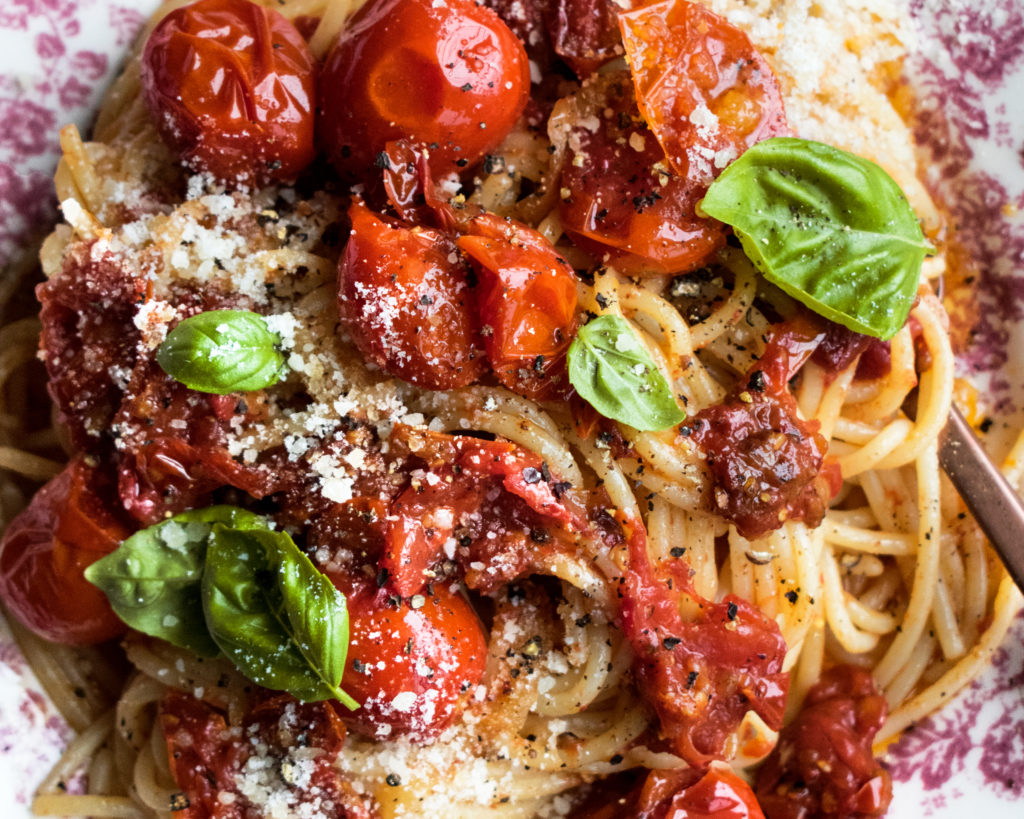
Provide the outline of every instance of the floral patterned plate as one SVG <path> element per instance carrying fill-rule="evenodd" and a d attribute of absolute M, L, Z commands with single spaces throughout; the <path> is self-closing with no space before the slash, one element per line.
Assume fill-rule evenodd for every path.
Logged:
<path fill-rule="evenodd" d="M 961 358 L 961 368 L 990 398 L 992 448 L 1003 449 L 1007 433 L 1024 421 L 1024 92 L 1024 4 L 1018 0 L 911 0 L 911 11 L 921 39 L 908 68 L 923 109 L 916 137 L 929 158 L 928 182 L 952 208 L 968 250 L 979 264 L 980 321 L 969 352 Z M 0 268 L 56 220 L 51 178 L 58 153 L 56 131 L 66 121 L 88 126 L 90 114 L 154 0 L 0 0 Z M 886 761 L 896 783 L 890 817 L 953 819 L 971 813 L 993 819 L 1024 816 L 1024 618 L 1020 618 L 984 676 L 941 712 L 915 727 L 889 749 Z M 69 737 L 69 730 L 40 691 L 0 619 L 0 805 L 4 819 L 27 819 L 32 792 Z"/>

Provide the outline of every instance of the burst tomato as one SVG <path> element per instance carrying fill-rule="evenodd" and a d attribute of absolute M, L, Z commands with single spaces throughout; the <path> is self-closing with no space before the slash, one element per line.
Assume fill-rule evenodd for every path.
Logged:
<path fill-rule="evenodd" d="M 374 161 L 388 141 L 407 137 L 430 148 L 434 171 L 444 174 L 472 164 L 502 140 L 525 108 L 530 86 L 528 63 L 522 44 L 494 12 L 469 0 L 380 0 L 368 3 L 342 32 L 324 64 L 319 132 L 329 158 L 345 177 L 364 179 L 371 175 Z"/>
<path fill-rule="evenodd" d="M 313 60 L 304 39 L 295 27 L 277 12 L 244 0 L 201 0 L 170 12 L 149 37 L 142 56 L 142 86 L 154 123 L 166 142 L 193 171 L 209 173 L 223 182 L 262 185 L 270 181 L 293 179 L 314 157 L 315 74 Z"/>
<path fill-rule="evenodd" d="M 339 263 L 339 312 L 354 341 L 366 358 L 389 373 L 426 389 L 451 389 L 472 383 L 484 370 L 482 351 L 475 349 L 465 270 L 453 242 L 437 231 L 421 228 L 391 227 L 358 201 L 350 207 L 351 236 Z"/>
<path fill-rule="evenodd" d="M 694 208 L 706 189 L 672 173 L 662 149 L 638 111 L 632 83 L 625 72 L 606 75 L 589 82 L 573 100 L 560 104 L 571 106 L 567 154 L 559 183 L 568 196 L 560 200 L 560 212 L 565 230 L 576 243 L 623 272 L 636 275 L 686 272 L 702 265 L 725 241 L 725 228 L 721 223 L 697 216 Z"/>
<path fill-rule="evenodd" d="M 698 3 L 681 0 L 666 0 L 619 13 L 619 23 L 635 86 L 641 112 L 663 148 L 674 171 L 694 185 L 704 187 L 729 162 L 757 141 L 788 133 L 779 86 L 770 66 L 743 31 Z"/>
<path fill-rule="evenodd" d="M 540 233 L 518 223 L 504 220 L 492 214 L 485 214 L 472 220 L 466 234 L 457 239 L 458 246 L 470 257 L 479 275 L 476 297 L 484 344 L 489 361 L 501 383 L 521 395 L 540 400 L 565 396 L 569 389 L 564 360 L 576 331 L 577 290 L 575 272 Z"/>
<path fill-rule="evenodd" d="M 347 667 L 340 686 L 362 705 L 344 718 L 355 729 L 378 738 L 406 736 L 418 741 L 432 738 L 455 720 L 465 707 L 466 692 L 482 679 L 488 646 L 479 619 L 467 600 L 440 581 L 410 600 L 389 599 L 386 593 L 340 575 L 329 575 L 346 594 L 350 620 L 350 638 Z"/>
<path fill-rule="evenodd" d="M 28 628 L 45 639 L 66 644 L 98 643 L 117 636 L 125 630 L 124 624 L 113 612 L 104 594 L 85 579 L 83 572 L 92 563 L 115 549 L 130 532 L 113 514 L 98 492 L 104 485 L 103 476 L 79 457 L 36 493 L 28 507 L 11 522 L 0 544 L 0 596 L 15 617 Z"/>

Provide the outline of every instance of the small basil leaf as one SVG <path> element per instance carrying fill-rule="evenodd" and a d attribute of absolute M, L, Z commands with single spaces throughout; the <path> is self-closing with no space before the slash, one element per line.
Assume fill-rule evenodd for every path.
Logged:
<path fill-rule="evenodd" d="M 219 652 L 206 627 L 201 605 L 201 582 L 208 541 L 214 523 L 239 529 L 268 528 L 269 524 L 265 518 L 236 507 L 215 506 L 204 509 L 185 512 L 135 533 L 124 541 L 115 551 L 92 564 L 85 571 L 86 578 L 104 592 L 117 616 L 135 630 L 164 640 L 202 656 L 216 656 Z"/>
<path fill-rule="evenodd" d="M 580 395 L 604 416 L 627 424 L 639 430 L 660 430 L 681 422 L 687 416 L 676 403 L 668 383 L 658 369 L 650 355 L 627 321 L 616 315 L 604 315 L 581 327 L 568 352 L 568 372 L 570 381 Z"/>
<path fill-rule="evenodd" d="M 345 598 L 324 574 L 318 571 L 286 533 L 261 530 L 240 531 L 215 525 L 208 550 L 202 584 L 202 602 L 208 628 L 215 642 L 246 677 L 268 688 L 287 691 L 304 702 L 336 698 L 352 709 L 359 705 L 340 688 L 348 648 L 348 615 Z"/>
<path fill-rule="evenodd" d="M 855 331 L 887 340 L 904 325 L 917 290 L 923 257 L 933 249 L 924 238 L 918 220 L 896 182 L 878 165 L 842 150 L 812 141 L 786 137 L 765 140 L 748 149 L 712 183 L 700 206 L 703 212 L 732 226 L 745 251 L 767 279 L 816 312 Z"/>
<path fill-rule="evenodd" d="M 257 313 L 240 310 L 215 310 L 201 313 L 184 320 L 173 329 L 157 350 L 156 358 L 163 370 L 174 379 L 196 391 L 219 394 L 262 389 L 279 381 L 284 371 L 284 358 L 279 349 L 280 337 L 270 330 L 264 318 Z"/>

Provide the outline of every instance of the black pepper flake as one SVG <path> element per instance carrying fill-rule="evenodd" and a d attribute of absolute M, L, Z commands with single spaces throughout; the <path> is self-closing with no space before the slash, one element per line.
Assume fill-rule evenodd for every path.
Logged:
<path fill-rule="evenodd" d="M 613 765 L 617 765 L 621 764 L 624 758 L 621 754 L 615 754 L 609 759 L 609 763 Z"/>
<path fill-rule="evenodd" d="M 543 480 L 543 476 L 541 471 L 534 467 L 525 467 L 522 471 L 522 477 L 527 484 L 537 484 Z"/>
<path fill-rule="evenodd" d="M 387 569 L 382 567 L 378 572 L 376 578 L 376 584 L 378 588 L 382 588 L 386 583 L 389 577 L 389 573 Z"/>
<path fill-rule="evenodd" d="M 546 529 L 538 527 L 530 530 L 530 537 L 533 542 L 540 543 L 547 543 L 550 539 L 550 535 Z"/>
<path fill-rule="evenodd" d="M 283 164 L 281 160 L 275 159 L 267 162 L 266 163 L 267 170 L 274 171 L 280 170 Z"/>
<path fill-rule="evenodd" d="M 358 659 L 353 659 L 352 664 L 352 669 L 358 673 L 368 673 L 366 664 Z"/>
<path fill-rule="evenodd" d="M 400 786 L 402 781 L 400 776 L 394 773 L 388 773 L 385 779 L 386 783 L 391 787 L 395 787 Z"/>
<path fill-rule="evenodd" d="M 798 598 L 798 594 L 795 590 L 790 590 L 785 593 L 786 599 L 792 604 L 796 604 Z"/>
<path fill-rule="evenodd" d="M 544 355 L 537 355 L 534 360 L 532 367 L 533 371 L 539 374 L 543 375 L 545 359 Z"/>
<path fill-rule="evenodd" d="M 979 425 L 979 431 L 984 434 L 988 433 L 994 424 L 994 420 L 989 417 L 985 417 Z"/>
<path fill-rule="evenodd" d="M 763 392 L 766 388 L 766 383 L 764 374 L 762 370 L 755 370 L 750 376 L 747 387 L 750 391 Z"/>
<path fill-rule="evenodd" d="M 733 602 L 729 602 L 727 608 L 727 616 L 730 621 L 734 621 L 736 618 L 738 610 L 737 604 Z"/>
<path fill-rule="evenodd" d="M 551 475 L 550 470 L 545 460 L 541 465 L 541 473 L 542 477 L 545 482 L 551 482 Z"/>
<path fill-rule="evenodd" d="M 434 298 L 429 295 L 425 294 L 420 297 L 419 302 L 420 305 L 427 306 L 434 304 Z"/>
<path fill-rule="evenodd" d="M 686 682 L 686 689 L 688 690 L 692 689 L 695 684 L 698 677 L 698 671 L 689 671 Z"/>
<path fill-rule="evenodd" d="M 559 499 L 571 488 L 571 483 L 563 481 L 559 481 L 551 484 L 552 493 Z"/>
<path fill-rule="evenodd" d="M 469 160 L 464 157 L 457 159 L 455 163 L 458 167 L 463 168 L 469 164 Z"/>
<path fill-rule="evenodd" d="M 602 293 L 598 292 L 595 296 L 595 299 L 599 305 L 603 309 L 607 309 L 610 303 L 609 299 Z"/>
<path fill-rule="evenodd" d="M 681 638 L 673 637 L 665 637 L 662 642 L 663 645 L 666 650 L 671 650 L 673 649 L 682 642 Z"/>
<path fill-rule="evenodd" d="M 191 806 L 190 801 L 186 794 L 179 792 L 171 794 L 169 801 L 169 810 L 172 812 L 177 812 L 185 810 Z"/>
<path fill-rule="evenodd" d="M 681 437 L 689 437 L 692 433 L 692 427 L 685 425 L 683 425 L 678 428 L 678 431 Z"/>
<path fill-rule="evenodd" d="M 590 624 L 592 620 L 592 616 L 588 613 L 575 620 L 575 625 L 580 628 L 582 628 Z"/>
<path fill-rule="evenodd" d="M 461 91 L 466 92 L 471 91 L 473 87 L 471 83 L 467 82 L 461 86 L 460 89 Z"/>
<path fill-rule="evenodd" d="M 392 167 L 390 159 L 388 155 L 385 151 L 381 151 L 376 156 L 374 163 L 375 167 L 379 169 L 388 170 Z"/>
<path fill-rule="evenodd" d="M 672 547 L 670 550 L 670 555 L 675 558 L 679 558 L 683 556 L 686 550 L 685 547 Z"/>

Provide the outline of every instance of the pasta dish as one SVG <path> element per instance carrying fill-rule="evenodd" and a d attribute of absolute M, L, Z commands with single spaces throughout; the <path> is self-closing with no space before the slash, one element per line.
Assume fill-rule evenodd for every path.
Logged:
<path fill-rule="evenodd" d="M 897 112 L 902 21 L 848 5 L 826 10 L 795 0 L 485 0 L 169 0 L 155 13 L 103 103 L 90 139 L 66 126 L 55 181 L 64 219 L 41 246 L 40 313 L 0 328 L 3 492 L 0 597 L 23 652 L 77 734 L 34 798 L 37 815 L 241 819 L 409 817 L 853 817 L 885 815 L 892 783 L 876 756 L 888 741 L 951 698 L 987 663 L 1019 606 L 1018 593 L 938 466 L 938 441 L 954 392 L 954 352 L 939 290 L 953 236 L 920 181 L 909 131 Z M 53 413 L 30 366 L 40 356 Z"/>

